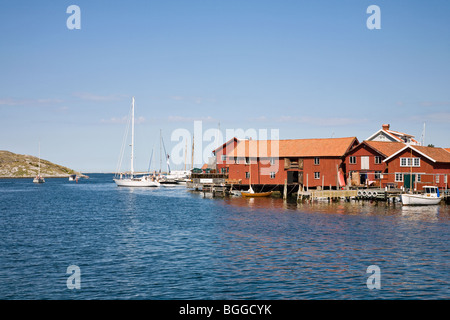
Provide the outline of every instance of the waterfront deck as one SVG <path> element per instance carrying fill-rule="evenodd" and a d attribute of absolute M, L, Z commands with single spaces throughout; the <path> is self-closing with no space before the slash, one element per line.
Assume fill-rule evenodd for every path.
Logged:
<path fill-rule="evenodd" d="M 283 197 L 284 200 L 290 197 L 296 197 L 297 202 L 322 200 L 335 201 L 343 200 L 348 201 L 352 200 L 361 201 L 367 200 L 374 201 L 384 201 L 388 203 L 400 202 L 400 197 L 403 190 L 396 188 L 355 188 L 344 190 L 320 190 L 314 189 L 304 190 L 300 184 L 289 184 L 285 183 L 284 185 L 252 185 L 253 189 L 258 192 L 274 191 L 275 196 Z M 203 174 L 192 174 L 191 181 L 187 182 L 186 187 L 195 191 L 211 194 L 214 198 L 218 196 L 223 197 L 231 195 L 236 191 L 241 191 L 248 190 L 250 186 L 248 184 L 244 184 L 239 180 L 229 180 L 227 174 L 208 173 L 210 174 L 201 173 Z M 450 190 L 442 190 L 443 198 L 443 202 L 450 203 Z"/>

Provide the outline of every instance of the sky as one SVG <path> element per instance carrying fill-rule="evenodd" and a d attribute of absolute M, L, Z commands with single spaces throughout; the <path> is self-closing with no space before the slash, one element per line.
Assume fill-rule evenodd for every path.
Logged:
<path fill-rule="evenodd" d="M 41 158 L 84 172 L 113 172 L 117 170 L 132 97 L 135 97 L 135 169 L 140 170 L 159 169 L 160 136 L 167 152 L 182 157 L 187 144 L 186 159 L 190 163 L 192 133 L 198 150 L 204 153 L 203 162 L 216 142 L 210 130 L 218 130 L 226 140 L 228 131 L 256 132 L 255 139 L 274 136 L 284 139 L 354 137 L 362 142 L 387 123 L 395 130 L 412 134 L 420 141 L 425 123 L 425 143 L 450 148 L 450 1 L 315 0 L 230 0 L 104 1 L 96 0 L 46 1 L 2 0 L 0 7 L 0 149 L 22 154 L 38 155 L 40 147 Z M 379 7 L 379 29 L 369 29 L 367 24 L 374 12 L 366 10 L 373 4 Z M 75 12 L 66 10 L 71 5 L 78 5 L 80 29 L 68 29 Z M 126 145 L 121 170 L 128 169 L 130 148 Z M 171 169 L 184 169 L 184 163 L 171 163 Z M 188 140 L 180 139 L 179 132 L 190 134 Z"/>

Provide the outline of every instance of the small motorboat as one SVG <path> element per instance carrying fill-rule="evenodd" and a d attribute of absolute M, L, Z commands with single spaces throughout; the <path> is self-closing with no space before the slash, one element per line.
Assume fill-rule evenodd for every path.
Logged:
<path fill-rule="evenodd" d="M 423 193 L 419 194 L 411 194 L 407 193 L 401 194 L 402 205 L 435 205 L 439 204 L 443 197 L 439 193 L 439 189 L 434 186 L 423 186 Z"/>

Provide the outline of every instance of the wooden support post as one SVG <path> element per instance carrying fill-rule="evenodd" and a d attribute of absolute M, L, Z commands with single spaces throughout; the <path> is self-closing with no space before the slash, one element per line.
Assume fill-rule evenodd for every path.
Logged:
<path fill-rule="evenodd" d="M 283 196 L 283 200 L 286 200 L 287 198 L 287 179 L 285 179 L 284 189 Z"/>

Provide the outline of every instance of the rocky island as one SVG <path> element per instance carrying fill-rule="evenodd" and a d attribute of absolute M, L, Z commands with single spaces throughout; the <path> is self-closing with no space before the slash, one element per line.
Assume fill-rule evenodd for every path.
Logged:
<path fill-rule="evenodd" d="M 17 154 L 7 151 L 0 150 L 0 178 L 33 178 L 38 174 L 39 166 L 39 158 L 34 156 Z M 41 176 L 46 178 L 59 177 L 68 177 L 75 174 L 80 177 L 88 177 L 74 170 L 51 162 L 40 158 L 40 168 Z"/>

